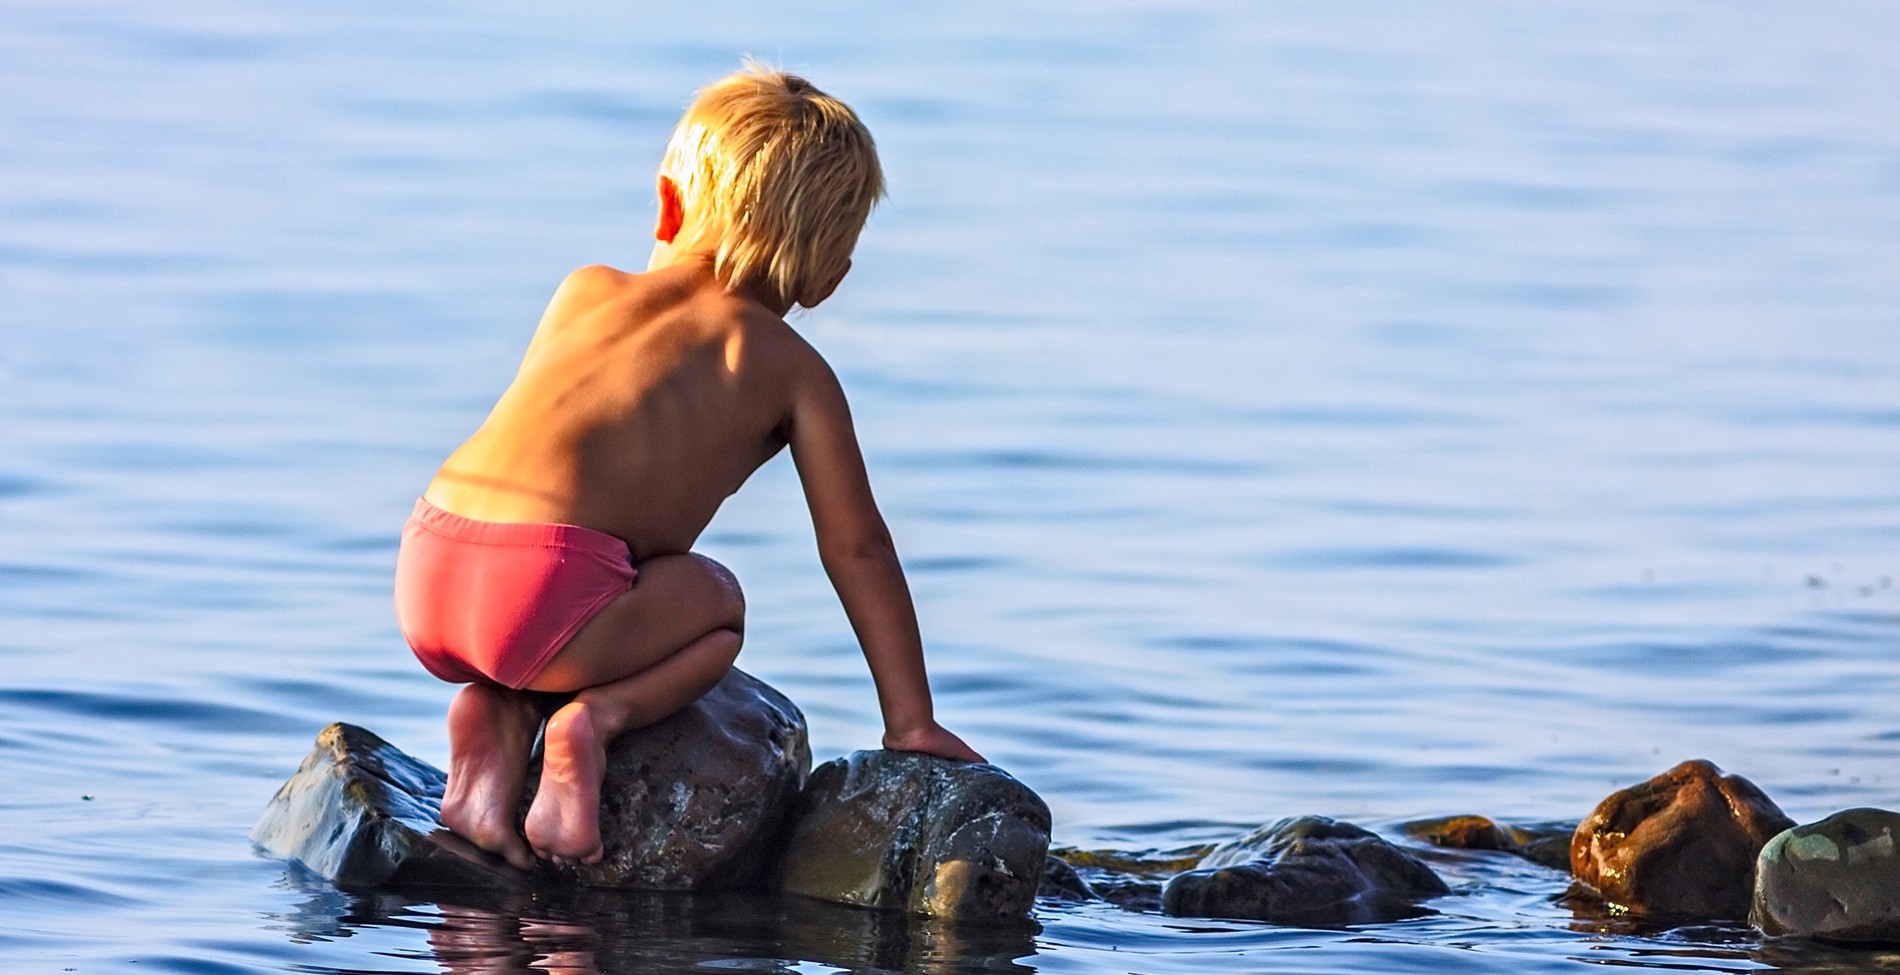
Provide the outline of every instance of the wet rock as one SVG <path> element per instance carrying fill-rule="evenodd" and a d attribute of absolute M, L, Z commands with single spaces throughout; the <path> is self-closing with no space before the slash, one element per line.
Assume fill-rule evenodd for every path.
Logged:
<path fill-rule="evenodd" d="M 297 860 L 345 889 L 406 885 L 521 886 L 555 877 L 601 886 L 663 890 L 698 890 L 765 885 L 774 843 L 780 838 L 810 765 L 803 715 L 783 694 L 735 669 L 706 696 L 663 722 L 624 734 L 610 745 L 603 794 L 602 833 L 607 855 L 601 864 L 580 869 L 541 865 L 536 877 L 513 869 L 439 826 L 438 816 L 446 775 L 360 728 L 341 723 L 325 728 L 300 770 L 280 789 L 253 830 L 252 840 L 272 855 Z M 530 770 L 525 812 L 539 767 Z"/>
<path fill-rule="evenodd" d="M 1464 815 L 1405 823 L 1400 828 L 1409 836 L 1438 846 L 1458 849 L 1512 851 L 1518 845 L 1509 828 L 1482 816 Z"/>
<path fill-rule="evenodd" d="M 1769 934 L 1846 941 L 1900 943 L 1900 816 L 1899 812 L 1859 807 L 1840 812 L 1812 824 L 1795 827 L 1770 838 L 1758 858 L 1750 921 Z"/>
<path fill-rule="evenodd" d="M 698 890 L 761 887 L 769 880 L 773 856 L 811 766 L 804 715 L 788 698 L 760 680 L 734 668 L 714 689 L 690 706 L 661 722 L 625 733 L 609 745 L 602 796 L 601 827 L 605 856 L 592 866 L 543 867 L 587 885 L 647 890 Z M 532 760 L 520 816 L 524 818 L 539 778 L 539 755 Z"/>
<path fill-rule="evenodd" d="M 1215 846 L 1208 844 L 1165 850 L 1150 849 L 1141 851 L 1060 849 L 1052 851 L 1052 856 L 1072 867 L 1097 897 L 1125 910 L 1137 912 L 1155 912 L 1161 910 L 1161 893 L 1164 882 L 1175 874 L 1196 867 Z"/>
<path fill-rule="evenodd" d="M 1770 837 L 1794 825 L 1766 795 L 1741 776 L 1725 776 L 1709 761 L 1686 761 L 1662 775 L 1608 796 L 1577 828 L 1570 847 L 1572 872 L 1587 891 L 1617 909 L 1711 919 L 1741 919 L 1748 913 L 1756 856 Z"/>
<path fill-rule="evenodd" d="M 1174 916 L 1250 919 L 1283 924 L 1323 927 L 1391 921 L 1430 913 L 1416 902 L 1450 892 L 1441 879 L 1423 862 L 1363 828 L 1321 817 L 1310 816 L 1280 821 L 1213 850 L 1201 863 L 1200 868 L 1173 877 L 1162 890 L 1162 910 Z"/>
<path fill-rule="evenodd" d="M 294 860 L 346 890 L 410 884 L 462 886 L 505 886 L 523 883 L 527 877 L 439 826 L 438 815 L 446 777 L 442 772 L 405 754 L 368 730 L 338 722 L 323 729 L 298 771 L 280 788 L 251 832 L 251 840 L 273 856 Z"/>
<path fill-rule="evenodd" d="M 1464 815 L 1404 823 L 1400 828 L 1409 836 L 1436 846 L 1455 849 L 1504 851 L 1566 873 L 1570 870 L 1569 851 L 1576 824 L 1541 823 L 1524 826 L 1496 822 L 1483 816 Z"/>
<path fill-rule="evenodd" d="M 1072 902 L 1100 899 L 1086 880 L 1068 863 L 1053 855 L 1045 857 L 1044 869 L 1036 895 L 1038 899 Z"/>
<path fill-rule="evenodd" d="M 1025 915 L 1033 903 L 1045 866 L 1050 826 L 1048 807 L 1033 792 L 995 765 L 957 763 L 921 754 L 890 751 L 861 751 L 822 765 L 811 774 L 781 860 L 779 886 L 782 890 L 839 903 L 951 918 L 993 918 Z"/>

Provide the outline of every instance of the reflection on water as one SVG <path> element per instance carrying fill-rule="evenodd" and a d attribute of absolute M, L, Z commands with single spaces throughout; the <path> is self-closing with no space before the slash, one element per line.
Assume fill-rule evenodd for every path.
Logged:
<path fill-rule="evenodd" d="M 253 854 L 243 838 L 321 726 L 348 719 L 441 766 L 449 694 L 402 651 L 389 608 L 396 533 L 422 482 L 508 380 L 551 284 L 576 265 L 642 263 L 651 167 L 687 94 L 749 51 L 778 58 L 856 103 L 877 135 L 892 186 L 839 296 L 795 323 L 840 371 L 926 626 L 941 716 L 1050 801 L 1059 846 L 1134 854 L 1215 844 L 1287 815 L 1330 815 L 1400 838 L 1404 821 L 1469 812 L 1517 822 L 1576 821 L 1607 793 L 1699 756 L 1751 778 L 1800 822 L 1854 805 L 1900 807 L 1900 346 L 1898 8 L 1894 4 L 1060 3 L 864 6 L 844 14 L 783 5 L 586 12 L 527 5 L 9 0 L 0 11 L 0 788 L 0 956 L 10 970 L 408 972 L 503 966 L 637 971 L 1550 972 L 1605 965 L 1702 971 L 1885 971 L 1894 954 L 1767 941 L 1741 929 L 1644 927 L 1573 913 L 1562 874 L 1509 856 L 1422 851 L 1454 889 L 1425 918 L 1345 932 L 1179 920 L 1101 903 L 1038 905 L 1035 928 L 973 932 L 796 902 L 739 898 L 345 896 Z M 815 556 L 796 480 L 781 462 L 729 500 L 704 542 L 748 587 L 747 667 L 800 703 L 820 760 L 879 740 L 869 679 Z"/>
<path fill-rule="evenodd" d="M 803 898 L 732 894 L 675 895 L 569 891 L 524 895 L 465 890 L 414 891 L 409 894 L 346 895 L 307 875 L 296 884 L 309 897 L 296 911 L 273 919 L 295 941 L 337 940 L 364 926 L 413 927 L 426 931 L 427 956 L 455 975 L 486 973 L 572 972 L 581 975 L 626 972 L 740 971 L 769 973 L 826 970 L 916 972 L 938 975 L 969 972 L 1033 972 L 1016 960 L 1034 955 L 1040 926 L 1028 921 L 960 927 L 936 920 L 836 906 Z"/>

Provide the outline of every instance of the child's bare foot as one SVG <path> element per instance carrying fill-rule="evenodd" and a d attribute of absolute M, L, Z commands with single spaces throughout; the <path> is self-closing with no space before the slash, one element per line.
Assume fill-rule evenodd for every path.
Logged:
<path fill-rule="evenodd" d="M 514 828 L 514 818 L 523 790 L 527 758 L 539 716 L 525 695 L 492 685 L 470 684 L 457 694 L 449 709 L 450 765 L 440 816 L 443 825 L 482 849 L 498 855 L 517 868 L 531 870 L 535 862 L 520 834 Z"/>
<path fill-rule="evenodd" d="M 525 822 L 526 836 L 536 855 L 563 864 L 590 864 L 599 862 L 604 854 L 599 828 L 600 793 L 606 753 L 588 707 L 580 697 L 561 708 L 549 719 L 543 737 L 543 758 L 540 785 Z"/>

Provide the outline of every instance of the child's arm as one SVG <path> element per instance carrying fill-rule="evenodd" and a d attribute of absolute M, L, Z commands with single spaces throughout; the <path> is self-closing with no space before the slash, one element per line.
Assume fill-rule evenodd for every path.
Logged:
<path fill-rule="evenodd" d="M 884 746 L 893 749 L 925 752 L 956 760 L 984 761 L 978 753 L 935 721 L 914 605 L 894 545 L 874 500 L 843 392 L 831 370 L 820 362 L 805 373 L 794 392 L 788 440 L 813 519 L 821 561 L 834 586 L 865 655 L 874 680 L 885 725 Z"/>

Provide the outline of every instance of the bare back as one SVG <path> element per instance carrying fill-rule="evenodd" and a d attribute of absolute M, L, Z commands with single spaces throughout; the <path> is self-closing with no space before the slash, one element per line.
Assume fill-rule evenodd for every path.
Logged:
<path fill-rule="evenodd" d="M 788 442 L 786 430 L 800 376 L 826 368 L 815 352 L 778 317 L 756 302 L 726 292 L 703 265 L 686 263 L 636 275 L 594 266 L 571 274 L 553 298 L 515 378 L 478 431 L 448 458 L 425 493 L 431 502 L 457 514 L 486 521 L 566 523 L 604 531 L 628 541 L 637 558 L 688 551 L 725 499 Z"/>

